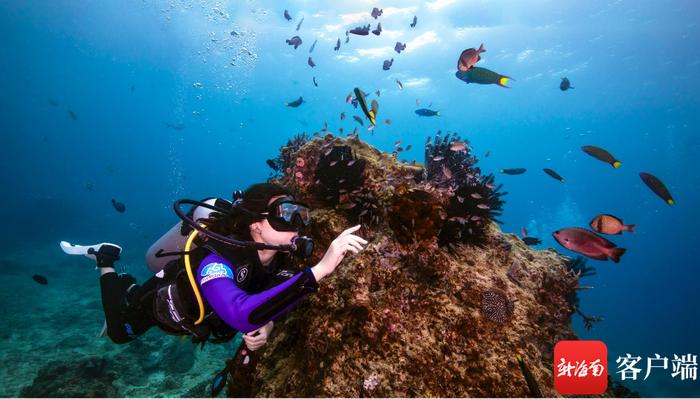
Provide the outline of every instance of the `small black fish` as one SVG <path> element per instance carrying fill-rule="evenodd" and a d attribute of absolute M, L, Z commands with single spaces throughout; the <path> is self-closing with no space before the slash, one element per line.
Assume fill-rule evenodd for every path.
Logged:
<path fill-rule="evenodd" d="M 410 25 L 411 28 L 415 28 L 415 27 L 417 23 L 417 17 L 415 16 L 414 15 L 412 23 Z"/>
<path fill-rule="evenodd" d="M 38 283 L 42 285 L 47 285 L 48 283 L 48 281 L 46 277 L 38 274 L 34 274 L 32 277 L 33 280 Z"/>
<path fill-rule="evenodd" d="M 314 51 L 316 43 L 317 43 L 317 40 L 315 40 L 310 48 L 309 53 L 312 53 Z"/>
<path fill-rule="evenodd" d="M 70 110 L 68 110 L 69 115 L 72 120 L 75 121 L 78 119 L 77 114 L 74 112 Z"/>
<path fill-rule="evenodd" d="M 294 36 L 291 38 L 286 40 L 286 43 L 295 47 L 293 48 L 296 49 L 302 44 L 302 39 L 298 36 Z"/>
<path fill-rule="evenodd" d="M 315 87 L 319 87 L 318 86 L 315 76 L 314 76 L 312 80 L 313 80 L 313 83 Z"/>
<path fill-rule="evenodd" d="M 342 112 L 340 114 L 340 120 L 344 120 L 346 115 L 344 114 L 346 113 Z"/>
<path fill-rule="evenodd" d="M 378 90 L 374 93 L 379 97 L 381 93 L 380 90 Z"/>
<path fill-rule="evenodd" d="M 278 171 L 279 169 L 279 168 L 276 163 L 273 159 L 268 159 L 267 158 L 266 163 L 269 167 L 275 171 Z"/>
<path fill-rule="evenodd" d="M 563 183 L 565 181 L 563 177 L 561 177 L 558 173 L 553 170 L 548 168 L 544 168 L 543 171 L 550 176 L 555 179 Z"/>
<path fill-rule="evenodd" d="M 661 180 L 651 174 L 643 172 L 639 174 L 644 183 L 658 196 L 662 199 L 669 205 L 674 205 L 675 202 L 667 188 Z"/>
<path fill-rule="evenodd" d="M 401 52 L 402 51 L 406 49 L 406 45 L 405 43 L 401 44 L 403 43 L 397 41 L 394 48 L 395 51 L 400 54 Z"/>
<path fill-rule="evenodd" d="M 386 71 L 390 69 L 393 64 L 394 59 L 393 58 L 389 60 L 384 60 L 383 63 L 382 69 Z"/>
<path fill-rule="evenodd" d="M 292 18 L 288 11 L 288 10 L 285 9 L 284 12 L 284 18 L 288 21 L 292 20 Z"/>
<path fill-rule="evenodd" d="M 112 199 L 112 204 L 115 209 L 116 210 L 121 213 L 125 212 L 126 208 L 124 204 L 120 202 L 118 202 L 114 199 Z"/>
<path fill-rule="evenodd" d="M 371 12 L 371 16 L 375 19 L 376 19 L 383 14 L 383 9 L 379 9 L 375 7 L 374 7 Z"/>
<path fill-rule="evenodd" d="M 574 89 L 574 87 L 572 87 L 570 82 L 568 78 L 565 77 L 561 79 L 560 88 L 561 91 L 565 91 L 569 89 Z"/>
<path fill-rule="evenodd" d="M 381 34 L 382 30 L 381 23 L 378 23 L 377 28 L 373 30 L 372 31 L 373 34 L 379 36 Z"/>
<path fill-rule="evenodd" d="M 527 383 L 530 392 L 530 396 L 537 398 L 542 398 L 543 396 L 538 383 L 520 355 L 516 355 L 516 358 L 519 364 L 522 373 Z"/>
<path fill-rule="evenodd" d="M 339 37 L 337 40 L 336 46 L 334 47 L 334 51 L 338 51 L 340 49 L 341 43 Z"/>
<path fill-rule="evenodd" d="M 352 34 L 365 36 L 369 34 L 370 29 L 370 25 L 368 24 L 369 25 L 356 27 L 350 30 L 349 33 L 353 33 Z"/>
<path fill-rule="evenodd" d="M 588 154 L 593 157 L 601 161 L 609 164 L 616 168 L 621 167 L 622 163 L 609 153 L 609 152 L 602 148 L 594 146 L 582 146 L 581 149 Z"/>
<path fill-rule="evenodd" d="M 304 17 L 302 17 L 302 18 L 298 24 L 296 28 L 296 31 L 300 31 L 299 30 L 304 20 Z"/>
<path fill-rule="evenodd" d="M 304 102 L 302 97 L 301 95 L 298 99 L 291 102 L 289 102 L 285 103 L 286 106 L 291 107 L 298 107 Z"/>
<path fill-rule="evenodd" d="M 308 65 L 312 67 L 312 68 L 316 66 L 316 65 L 312 59 L 313 58 L 309 56 L 307 61 Z"/>
<path fill-rule="evenodd" d="M 356 122 L 357 122 L 362 126 L 364 126 L 363 120 L 358 116 L 354 115 L 353 118 Z"/>
<path fill-rule="evenodd" d="M 502 169 L 501 168 L 500 173 L 502 173 L 510 175 L 518 175 L 522 174 L 526 172 L 526 169 L 524 168 L 511 168 L 509 169 Z"/>
<path fill-rule="evenodd" d="M 51 106 L 55 107 L 59 106 L 59 103 L 53 99 L 52 98 L 48 98 L 47 101 Z"/>
<path fill-rule="evenodd" d="M 531 246 L 538 245 L 542 243 L 543 242 L 539 239 L 534 237 L 528 237 L 530 236 L 522 238 L 522 240 L 526 245 Z"/>

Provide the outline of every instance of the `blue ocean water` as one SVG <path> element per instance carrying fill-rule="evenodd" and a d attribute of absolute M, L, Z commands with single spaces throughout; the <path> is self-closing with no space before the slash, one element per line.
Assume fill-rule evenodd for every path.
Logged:
<path fill-rule="evenodd" d="M 694 1 L 503 1 L 467 0 L 318 2 L 313 1 L 123 1 L 6 1 L 0 3 L 0 130 L 2 134 L 2 184 L 6 226 L 2 232 L 4 269 L 13 283 L 1 295 L 8 307 L 2 312 L 5 325 L 15 326 L 1 342 L 3 357 L 27 342 L 25 331 L 42 330 L 47 338 L 60 321 L 60 309 L 89 308 L 90 314 L 73 322 L 100 329 L 98 281 L 89 263 L 68 262 L 57 246 L 62 239 L 80 243 L 116 241 L 125 248 L 122 258 L 130 273 L 147 278 L 142 254 L 175 220 L 171 202 L 182 197 L 230 196 L 232 191 L 266 179 L 270 170 L 265 164 L 295 133 L 355 128 L 345 97 L 356 86 L 368 92 L 381 91 L 379 119 L 392 119 L 392 125 L 381 124 L 371 133 L 360 127 L 360 137 L 383 151 L 391 151 L 396 140 L 413 147 L 400 158 L 423 162 L 423 142 L 437 131 L 455 131 L 470 141 L 485 173 L 521 166 L 529 170 L 522 176 L 497 175 L 507 194 L 502 230 L 516 233 L 524 226 L 546 246 L 572 256 L 552 239 L 551 232 L 562 227 L 583 226 L 599 213 L 610 213 L 637 225 L 637 232 L 611 238 L 627 251 L 619 264 L 590 260 L 598 273 L 582 281 L 596 287 L 580 294 L 582 312 L 605 317 L 588 332 L 576 316 L 573 324 L 581 339 L 603 340 L 608 346 L 611 375 L 619 382 L 615 359 L 626 354 L 643 357 L 639 366 L 646 371 L 646 357 L 699 354 L 698 284 L 700 176 L 694 157 L 700 149 L 700 81 L 700 4 Z M 512 77 L 509 90 L 492 85 L 465 84 L 454 76 L 460 51 L 484 43 L 486 51 L 478 65 Z M 671 377 L 671 361 L 666 370 L 654 369 L 648 379 L 624 382 L 644 396 L 699 396 L 699 381 Z M 4 396 L 18 395 L 20 387 L 30 385 L 47 354 L 26 365 L 24 374 L 3 374 Z M 374 6 L 383 8 L 381 35 L 353 36 L 345 44 L 345 30 L 375 21 L 368 15 Z M 637 173 L 648 172 L 663 180 L 677 201 L 669 207 L 644 185 Z M 582 153 L 582 145 L 597 145 L 610 151 L 624 164 L 617 170 Z M 61 295 L 78 287 L 92 297 L 88 303 L 72 303 Z M 41 342 L 55 357 L 71 353 L 57 343 Z M 440 117 L 420 118 L 413 110 L 427 106 L 440 112 Z M 49 286 L 39 286 L 28 277 L 35 272 L 49 277 Z M 541 172 L 547 166 L 567 179 L 563 185 Z M 284 42 L 298 34 L 304 42 L 296 51 Z M 126 205 L 126 213 L 116 213 L 110 202 L 113 197 Z M 574 89 L 562 93 L 558 82 L 568 76 Z M 298 109 L 283 106 L 301 95 L 305 101 Z M 396 40 L 408 44 L 400 55 L 392 51 Z M 381 70 L 383 59 L 395 58 L 390 71 Z M 145 389 L 134 394 L 153 396 L 161 393 Z M 289 9 L 293 21 L 282 18 L 283 9 Z M 48 307 L 57 319 L 41 317 Z M 414 15 L 419 18 L 415 28 L 408 27 Z M 332 51 L 338 37 L 342 48 Z M 311 55 L 317 67 L 306 65 Z"/>

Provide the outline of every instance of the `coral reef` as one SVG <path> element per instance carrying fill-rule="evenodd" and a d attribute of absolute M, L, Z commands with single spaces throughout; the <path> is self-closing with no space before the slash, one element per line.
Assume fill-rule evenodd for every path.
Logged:
<path fill-rule="evenodd" d="M 20 396 L 25 397 L 112 397 L 117 396 L 117 390 L 112 386 L 112 382 L 116 377 L 115 373 L 106 371 L 107 361 L 101 358 L 91 357 L 69 362 L 55 361 L 49 363 L 40 369 L 37 376 L 31 385 L 21 390 Z"/>
<path fill-rule="evenodd" d="M 314 237 L 318 249 L 306 264 L 316 263 L 329 243 L 344 229 L 362 221 L 360 235 L 370 241 L 362 252 L 347 257 L 334 273 L 321 283 L 320 291 L 302 303 L 298 309 L 277 320 L 274 331 L 264 350 L 259 353 L 248 396 L 342 396 L 346 397 L 441 396 L 527 396 L 529 391 L 515 355 L 520 353 L 546 396 L 558 396 L 552 386 L 553 345 L 560 340 L 577 338 L 570 325 L 575 306 L 566 299 L 578 288 L 579 275 L 570 271 L 570 261 L 553 250 L 532 250 L 514 235 L 502 233 L 496 223 L 502 207 L 500 186 L 495 186 L 493 176 L 482 176 L 467 143 L 450 134 L 443 138 L 439 134 L 426 145 L 426 164 L 399 162 L 395 155 L 379 151 L 353 136 L 345 139 L 328 134 L 308 141 L 289 157 L 296 162 L 276 180 L 290 188 L 298 199 L 313 205 L 313 222 L 307 234 Z"/>

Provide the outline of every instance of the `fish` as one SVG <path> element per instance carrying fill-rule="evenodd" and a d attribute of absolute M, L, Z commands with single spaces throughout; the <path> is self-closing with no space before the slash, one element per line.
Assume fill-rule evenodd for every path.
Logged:
<path fill-rule="evenodd" d="M 610 259 L 617 264 L 626 251 L 624 248 L 618 248 L 615 244 L 591 231 L 581 228 L 573 227 L 557 230 L 552 234 L 555 240 L 565 248 L 596 260 L 606 261 Z"/>
<path fill-rule="evenodd" d="M 279 171 L 279 168 L 273 159 L 268 159 L 267 158 L 266 163 L 269 167 L 275 171 Z"/>
<path fill-rule="evenodd" d="M 400 90 L 403 90 L 403 85 L 400 80 L 396 79 L 397 86 L 398 86 Z"/>
<path fill-rule="evenodd" d="M 458 62 L 458 71 L 466 72 L 471 68 L 481 59 L 480 53 L 487 52 L 482 43 L 478 49 L 470 48 L 463 51 L 460 55 Z"/>
<path fill-rule="evenodd" d="M 292 20 L 292 18 L 289 13 L 288 10 L 285 9 L 284 12 L 284 18 L 288 21 Z"/>
<path fill-rule="evenodd" d="M 490 151 L 487 151 L 484 156 L 485 157 L 489 157 L 491 153 Z"/>
<path fill-rule="evenodd" d="M 560 86 L 560 90 L 563 91 L 565 91 L 569 89 L 574 89 L 574 87 L 572 87 L 570 82 L 568 78 L 564 77 L 565 78 L 561 78 Z"/>
<path fill-rule="evenodd" d="M 304 21 L 304 17 L 303 16 L 299 22 L 296 27 L 296 31 L 300 31 L 299 30 L 301 26 Z"/>
<path fill-rule="evenodd" d="M 636 224 L 625 225 L 621 219 L 609 214 L 600 214 L 591 220 L 589 224 L 593 230 L 599 233 L 613 235 L 620 235 L 623 231 L 634 232 Z"/>
<path fill-rule="evenodd" d="M 442 168 L 443 175 L 448 179 L 451 179 L 453 175 L 451 170 L 445 165 L 443 163 Z"/>
<path fill-rule="evenodd" d="M 33 280 L 39 284 L 43 285 L 47 285 L 48 284 L 48 280 L 45 276 L 37 274 L 34 274 L 32 277 Z"/>
<path fill-rule="evenodd" d="M 182 123 L 176 123 L 164 122 L 168 128 L 179 131 L 184 129 L 185 127 L 186 126 Z"/>
<path fill-rule="evenodd" d="M 501 168 L 500 173 L 511 175 L 517 175 L 522 174 L 526 172 L 526 169 L 524 168 L 512 168 L 508 169 L 502 169 Z"/>
<path fill-rule="evenodd" d="M 487 210 L 491 208 L 486 204 L 479 204 L 478 203 L 477 208 L 484 210 Z"/>
<path fill-rule="evenodd" d="M 466 71 L 457 71 L 455 75 L 457 78 L 467 83 L 484 84 L 494 84 L 506 88 L 510 88 L 507 84 L 509 80 L 514 80 L 512 78 L 481 67 L 473 66 Z"/>
<path fill-rule="evenodd" d="M 394 142 L 394 146 L 396 147 L 400 145 L 401 144 L 401 140 L 398 140 Z"/>
<path fill-rule="evenodd" d="M 301 95 L 298 99 L 290 102 L 286 102 L 285 105 L 289 107 L 298 107 L 304 102 L 302 97 Z"/>
<path fill-rule="evenodd" d="M 346 103 L 351 103 L 353 101 L 354 97 L 353 98 L 352 92 L 346 96 Z"/>
<path fill-rule="evenodd" d="M 431 110 L 426 108 L 422 108 L 415 111 L 417 115 L 425 117 L 440 116 L 440 112 L 438 111 Z"/>
<path fill-rule="evenodd" d="M 89 182 L 85 184 L 85 186 L 88 191 L 92 191 L 93 189 L 93 184 Z"/>
<path fill-rule="evenodd" d="M 467 144 L 465 142 L 455 141 L 451 143 L 450 144 L 450 150 L 457 152 L 460 151 L 464 150 L 467 148 Z"/>
<path fill-rule="evenodd" d="M 373 99 L 371 103 L 370 110 L 370 112 L 373 116 L 372 120 L 378 114 L 378 110 L 379 106 L 377 101 Z M 376 125 L 374 122 L 373 125 Z"/>
<path fill-rule="evenodd" d="M 433 161 L 437 161 L 436 162 L 440 161 L 444 159 L 444 156 L 438 156 L 440 155 L 433 157 Z"/>
<path fill-rule="evenodd" d="M 341 112 L 340 115 L 340 120 L 344 120 L 346 116 L 344 112 Z"/>
<path fill-rule="evenodd" d="M 526 237 L 522 238 L 522 240 L 526 245 L 531 246 L 538 245 L 542 243 L 543 242 L 539 239 L 534 237 Z"/>
<path fill-rule="evenodd" d="M 296 49 L 303 43 L 302 39 L 298 36 L 294 36 L 291 38 L 286 40 L 286 43 L 289 45 L 294 46 L 294 49 Z"/>
<path fill-rule="evenodd" d="M 338 51 L 340 49 L 341 43 L 339 38 L 338 37 L 336 44 L 335 48 L 334 46 L 334 51 Z"/>
<path fill-rule="evenodd" d="M 543 171 L 550 176 L 555 179 L 563 183 L 565 182 L 565 179 L 558 174 L 558 173 L 553 170 L 548 168 L 544 168 Z"/>
<path fill-rule="evenodd" d="M 371 12 L 371 16 L 375 19 L 382 15 L 383 11 L 383 9 L 379 9 L 375 7 L 374 7 Z"/>
<path fill-rule="evenodd" d="M 312 79 L 313 83 L 315 87 L 318 87 L 318 84 L 316 80 L 315 75 Z"/>
<path fill-rule="evenodd" d="M 675 202 L 669 191 L 662 181 L 653 175 L 643 172 L 638 174 L 643 182 L 658 196 L 662 199 L 669 205 L 674 205 Z"/>
<path fill-rule="evenodd" d="M 316 43 L 317 43 L 317 40 L 315 40 L 310 48 L 309 53 L 312 53 L 314 51 Z"/>
<path fill-rule="evenodd" d="M 312 67 L 312 68 L 316 66 L 316 65 L 312 59 L 312 58 L 313 57 L 309 56 L 307 61 L 308 65 Z"/>
<path fill-rule="evenodd" d="M 378 97 L 380 96 L 381 92 L 380 90 L 376 90 L 375 93 L 377 96 Z"/>
<path fill-rule="evenodd" d="M 402 51 L 406 49 L 406 45 L 405 43 L 401 44 L 403 43 L 397 41 L 394 48 L 395 51 L 400 54 L 401 52 Z"/>
<path fill-rule="evenodd" d="M 356 87 L 354 89 L 355 97 L 358 101 L 363 111 L 366 116 L 370 121 L 373 126 L 376 126 L 376 110 L 372 109 L 372 110 L 368 109 L 366 101 L 365 94 L 363 91 Z M 378 103 L 377 106 L 378 109 Z"/>
<path fill-rule="evenodd" d="M 55 107 L 59 106 L 59 103 L 55 100 L 51 98 L 47 98 L 47 102 L 52 106 Z"/>
<path fill-rule="evenodd" d="M 376 28 L 373 30 L 372 31 L 373 34 L 379 36 L 381 34 L 382 30 L 381 23 L 378 23 Z"/>
<path fill-rule="evenodd" d="M 359 26 L 352 29 L 348 32 L 357 35 L 365 36 L 369 34 L 370 29 L 370 25 L 369 24 L 365 26 Z"/>
<path fill-rule="evenodd" d="M 386 119 L 385 122 L 385 124 L 389 125 L 393 124 L 392 123 L 391 119 Z"/>
<path fill-rule="evenodd" d="M 349 36 L 346 36 L 345 43 L 346 45 L 349 41 Z"/>
<path fill-rule="evenodd" d="M 527 383 L 530 393 L 530 397 L 541 398 L 544 396 L 543 395 L 536 380 L 531 372 L 527 366 L 524 362 L 523 358 L 518 354 L 516 358 L 518 362 L 522 373 Z"/>
<path fill-rule="evenodd" d="M 392 58 L 389 60 L 384 60 L 383 63 L 382 69 L 386 71 L 390 69 L 393 64 L 394 59 Z"/>
<path fill-rule="evenodd" d="M 358 116 L 354 115 L 353 118 L 356 121 L 362 126 L 364 126 L 363 120 Z"/>
<path fill-rule="evenodd" d="M 406 146 L 405 151 L 409 151 L 411 149 L 412 145 L 408 144 L 410 145 Z"/>
<path fill-rule="evenodd" d="M 588 146 L 582 146 L 581 149 L 588 154 L 593 157 L 599 160 L 611 164 L 615 168 L 619 167 L 623 164 L 619 161 L 607 151 L 599 147 L 587 145 Z"/>
<path fill-rule="evenodd" d="M 71 110 L 69 110 L 67 111 L 70 117 L 73 121 L 76 121 L 78 118 L 76 113 Z"/>
<path fill-rule="evenodd" d="M 415 28 L 415 27 L 417 23 L 417 18 L 418 17 L 414 16 L 411 24 L 410 25 L 411 28 Z"/>
<path fill-rule="evenodd" d="M 524 237 L 528 237 L 528 233 L 526 229 L 524 229 L 526 228 L 521 226 L 521 235 Z"/>
<path fill-rule="evenodd" d="M 112 199 L 111 201 L 114 208 L 116 210 L 121 213 L 125 212 L 126 208 L 124 204 L 115 200 L 116 199 Z"/>

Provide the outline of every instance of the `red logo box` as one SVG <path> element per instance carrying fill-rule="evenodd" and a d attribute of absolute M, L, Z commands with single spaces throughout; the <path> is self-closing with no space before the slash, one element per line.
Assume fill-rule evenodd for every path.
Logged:
<path fill-rule="evenodd" d="M 572 394 L 595 395 L 605 393 L 608 383 L 607 346 L 601 341 L 559 341 L 554 348 L 554 388 L 558 393 L 567 395 Z"/>

